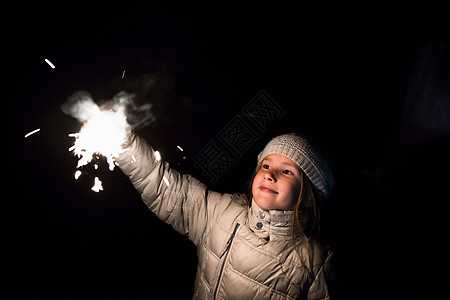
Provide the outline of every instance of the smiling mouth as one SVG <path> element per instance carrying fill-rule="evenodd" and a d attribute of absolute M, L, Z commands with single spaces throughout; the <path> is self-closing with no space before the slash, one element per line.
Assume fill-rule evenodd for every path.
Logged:
<path fill-rule="evenodd" d="M 264 192 L 270 193 L 277 194 L 279 193 L 275 191 L 264 186 L 260 186 L 259 189 L 263 192 Z"/>

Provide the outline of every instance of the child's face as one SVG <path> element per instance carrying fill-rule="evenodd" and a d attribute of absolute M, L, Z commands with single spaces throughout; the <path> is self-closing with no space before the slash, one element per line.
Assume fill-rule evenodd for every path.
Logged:
<path fill-rule="evenodd" d="M 290 159 L 282 155 L 276 154 L 269 154 L 262 162 L 260 170 L 257 173 L 252 184 L 252 189 L 253 199 L 259 207 L 265 210 L 293 210 L 299 196 L 302 177 L 302 173 L 299 167 Z"/>

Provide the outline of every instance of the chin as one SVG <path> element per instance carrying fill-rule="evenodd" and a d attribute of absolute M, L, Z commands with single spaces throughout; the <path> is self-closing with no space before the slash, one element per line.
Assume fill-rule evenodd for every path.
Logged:
<path fill-rule="evenodd" d="M 272 201 L 268 199 L 262 199 L 258 197 L 259 198 L 254 198 L 254 200 L 259 207 L 264 210 L 271 210 L 276 209 L 274 204 L 273 201 Z"/>

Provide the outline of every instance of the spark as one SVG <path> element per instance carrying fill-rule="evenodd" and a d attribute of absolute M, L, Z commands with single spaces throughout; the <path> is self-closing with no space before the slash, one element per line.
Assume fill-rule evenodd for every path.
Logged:
<path fill-rule="evenodd" d="M 180 151 L 184 151 L 183 148 L 177 145 L 177 147 Z"/>
<path fill-rule="evenodd" d="M 26 138 L 35 133 L 39 132 L 40 130 L 40 128 L 37 129 L 32 131 L 28 133 L 24 136 Z"/>
<path fill-rule="evenodd" d="M 81 176 L 82 172 L 79 170 L 77 170 L 74 175 L 74 176 L 76 180 Z"/>
<path fill-rule="evenodd" d="M 123 70 L 122 78 L 124 78 L 125 72 L 125 70 Z"/>
<path fill-rule="evenodd" d="M 52 62 L 49 61 L 51 60 L 45 59 L 45 61 L 53 70 L 55 67 Z"/>
<path fill-rule="evenodd" d="M 155 151 L 155 157 L 157 161 L 160 161 L 161 160 L 161 156 L 159 152 L 160 151 Z"/>
<path fill-rule="evenodd" d="M 94 186 L 90 189 L 98 193 L 99 191 L 103 190 L 102 183 L 97 176 L 96 178 L 95 176 Z"/>
<path fill-rule="evenodd" d="M 163 177 L 163 180 L 167 186 L 168 187 L 170 187 L 170 184 L 167 178 L 165 177 Z"/>

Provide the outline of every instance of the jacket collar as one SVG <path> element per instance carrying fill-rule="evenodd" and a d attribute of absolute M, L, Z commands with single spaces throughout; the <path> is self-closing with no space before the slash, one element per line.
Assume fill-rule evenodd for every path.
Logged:
<path fill-rule="evenodd" d="M 292 225 L 292 219 L 293 211 L 269 210 L 264 210 L 259 207 L 252 198 L 252 203 L 249 209 L 249 224 L 250 228 L 258 237 L 263 238 L 268 240 L 285 239 L 290 237 Z"/>

